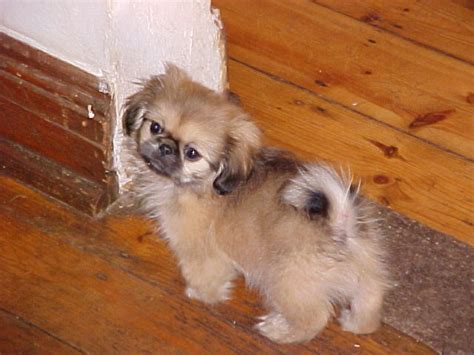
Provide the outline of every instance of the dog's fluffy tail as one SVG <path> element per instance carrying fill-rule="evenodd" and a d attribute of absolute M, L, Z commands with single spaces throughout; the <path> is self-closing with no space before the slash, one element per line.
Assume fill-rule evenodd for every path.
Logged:
<path fill-rule="evenodd" d="M 333 231 L 333 235 L 338 239 L 344 239 L 352 237 L 356 234 L 358 219 L 356 208 L 356 202 L 358 191 L 358 187 L 354 188 L 351 185 L 352 180 L 347 176 L 341 176 L 328 166 L 313 164 L 308 164 L 301 167 L 297 175 L 285 186 L 282 192 L 282 201 L 295 207 L 308 215 L 310 219 L 322 218 L 327 220 L 329 225 Z"/>

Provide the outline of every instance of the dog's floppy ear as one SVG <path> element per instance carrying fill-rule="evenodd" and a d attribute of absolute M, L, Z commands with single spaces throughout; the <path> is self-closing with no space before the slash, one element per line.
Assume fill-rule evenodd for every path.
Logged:
<path fill-rule="evenodd" d="M 253 166 L 253 158 L 261 144 L 261 133 L 258 127 L 244 115 L 236 118 L 231 126 L 232 127 L 229 133 L 224 154 L 218 174 L 213 183 L 214 188 L 218 194 L 223 195 L 230 193 L 242 182 L 246 181 L 250 174 Z"/>
<path fill-rule="evenodd" d="M 131 135 L 141 127 L 146 111 L 146 106 L 150 103 L 161 93 L 171 88 L 175 88 L 184 80 L 190 80 L 186 72 L 171 63 L 165 63 L 165 73 L 157 76 L 152 76 L 149 80 L 141 82 L 142 89 L 136 93 L 127 98 L 124 109 L 125 109 L 123 116 L 123 125 L 125 130 L 128 135 Z"/>
<path fill-rule="evenodd" d="M 123 124 L 125 131 L 129 136 L 140 128 L 143 122 L 143 119 L 146 111 L 145 107 L 146 103 L 143 96 L 141 91 L 127 98 L 125 105 L 125 110 L 123 116 Z"/>
<path fill-rule="evenodd" d="M 240 96 L 237 94 L 233 92 L 228 89 L 227 88 L 224 92 L 224 97 L 231 103 L 237 106 L 241 106 Z"/>
<path fill-rule="evenodd" d="M 131 135 L 140 128 L 143 123 L 143 120 L 146 113 L 146 107 L 163 89 L 163 83 L 168 73 L 168 71 L 165 75 L 153 76 L 148 80 L 141 83 L 142 89 L 129 97 L 126 100 L 124 108 L 123 121 L 123 126 L 128 136 Z"/>

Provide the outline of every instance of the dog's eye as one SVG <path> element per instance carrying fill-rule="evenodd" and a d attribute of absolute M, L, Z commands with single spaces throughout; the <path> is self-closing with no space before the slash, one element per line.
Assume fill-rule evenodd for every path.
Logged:
<path fill-rule="evenodd" d="M 187 160 L 194 161 L 198 160 L 201 156 L 198 151 L 193 148 L 189 147 L 186 147 L 184 150 L 184 154 Z"/>
<path fill-rule="evenodd" d="M 152 124 L 150 126 L 150 132 L 153 134 L 158 134 L 162 132 L 162 128 L 160 124 L 156 122 L 152 122 Z"/>

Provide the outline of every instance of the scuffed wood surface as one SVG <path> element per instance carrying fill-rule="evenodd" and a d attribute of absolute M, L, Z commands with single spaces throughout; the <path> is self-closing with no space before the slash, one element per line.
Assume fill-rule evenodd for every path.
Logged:
<path fill-rule="evenodd" d="M 72 346 L 61 341 L 50 335 L 46 332 L 26 322 L 19 317 L 0 309 L 0 352 L 3 354 L 45 354 L 49 353 L 60 354 L 80 354 L 81 352 Z"/>
<path fill-rule="evenodd" d="M 21 106 L 50 123 L 55 124 L 63 130 L 65 135 L 76 134 L 81 137 L 88 139 L 100 146 L 105 143 L 104 128 L 104 119 L 102 116 L 101 121 L 88 118 L 87 104 L 80 106 L 74 104 L 60 96 L 54 91 L 45 90 L 32 84 L 30 80 L 25 80 L 25 74 L 20 78 L 12 74 L 0 71 L 0 93 L 2 100 L 7 100 L 12 103 Z M 70 93 L 70 97 L 76 95 Z M 31 71 L 25 70 L 27 74 Z"/>
<path fill-rule="evenodd" d="M 67 168 L 33 152 L 20 145 L 4 139 L 0 137 L 0 174 L 9 176 L 23 182 L 28 185 L 77 209 L 90 215 L 94 215 L 106 208 L 112 198 L 102 184 L 95 183 L 83 178 Z"/>
<path fill-rule="evenodd" d="M 23 67 L 25 69 L 30 68 L 34 69 L 29 75 L 37 76 L 35 80 L 45 83 L 52 78 L 58 79 L 62 82 L 56 83 L 48 83 L 56 88 L 63 87 L 64 92 L 68 91 L 67 87 L 64 87 L 60 84 L 66 84 L 69 88 L 76 87 L 82 93 L 76 97 L 70 99 L 74 102 L 86 102 L 80 101 L 85 98 L 96 101 L 88 102 L 97 105 L 99 112 L 104 113 L 110 108 L 107 102 L 110 98 L 110 94 L 109 89 L 106 85 L 101 87 L 101 83 L 96 76 L 84 71 L 61 60 L 11 37 L 2 32 L 0 35 L 0 53 L 14 61 L 21 63 L 20 74 Z M 1 67 L 3 71 L 6 67 L 2 61 Z M 42 73 L 42 75 L 34 74 L 36 73 Z"/>
<path fill-rule="evenodd" d="M 322 353 L 363 353 L 384 354 L 403 353 L 433 353 L 429 348 L 387 326 L 370 336 L 358 336 L 343 332 L 333 323 L 315 340 L 303 345 L 277 345 L 259 336 L 252 328 L 256 317 L 264 313 L 256 295 L 244 289 L 241 283 L 236 287 L 234 300 L 212 308 L 191 300 L 184 297 L 184 286 L 173 258 L 164 244 L 157 239 L 151 224 L 138 217 L 121 215 L 98 221 L 81 216 L 52 202 L 7 178 L 0 177 L 0 216 L 4 227 L 0 235 L 0 284 L 0 303 L 5 310 L 79 351 L 97 353 L 200 353 L 290 353 L 299 354 Z M 29 334 L 16 339 L 18 349 L 25 348 L 32 339 Z M 0 328 L 0 337 L 6 334 L 5 328 Z M 0 352 L 7 350 L 0 343 Z"/>
<path fill-rule="evenodd" d="M 106 172 L 104 168 L 106 157 L 106 149 L 86 141 L 79 136 L 72 134 L 68 134 L 60 127 L 25 109 L 23 105 L 18 105 L 6 100 L 0 96 L 0 137 L 4 138 L 22 145 L 34 151 L 38 154 L 52 160 L 86 178 L 106 186 Z"/>
<path fill-rule="evenodd" d="M 7 155 L 0 157 L 4 172 L 86 213 L 92 214 L 100 212 L 111 201 L 115 198 L 117 187 L 116 177 L 112 171 L 112 134 L 113 106 L 108 86 L 103 80 L 74 66 L 0 32 L 0 137 L 2 153 Z M 28 151 L 23 157 L 23 150 Z M 41 162 L 46 162 L 43 167 Z"/>

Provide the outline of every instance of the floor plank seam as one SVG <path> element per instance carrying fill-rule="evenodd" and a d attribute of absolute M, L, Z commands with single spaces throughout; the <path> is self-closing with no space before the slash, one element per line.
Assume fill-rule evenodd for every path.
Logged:
<path fill-rule="evenodd" d="M 382 32 L 389 34 L 393 36 L 421 47 L 432 51 L 441 55 L 443 55 L 471 66 L 474 66 L 474 60 L 472 62 L 441 50 L 413 39 L 402 35 L 399 33 L 394 32 L 384 28 L 372 23 L 368 23 L 359 19 L 357 19 L 349 15 L 335 10 L 327 6 L 318 3 L 314 4 L 321 7 L 327 10 L 338 14 L 348 18 L 352 20 L 366 25 L 379 30 Z"/>
<path fill-rule="evenodd" d="M 176 296 L 176 292 L 172 291 L 165 285 L 159 283 L 159 282 L 149 279 L 131 271 L 126 267 L 107 257 L 103 255 L 95 249 L 88 249 L 83 246 L 73 243 L 58 236 L 53 235 L 53 237 L 78 251 L 87 255 L 95 257 L 104 262 L 111 267 L 116 270 L 122 272 L 132 278 L 139 281 L 149 285 L 160 290 L 164 292 L 169 296 Z M 217 313 L 211 312 L 213 316 L 222 321 L 226 322 L 229 320 L 222 315 Z M 208 306 L 198 303 L 200 304 L 195 305 L 199 310 L 209 312 Z M 249 334 L 253 334 L 252 329 L 242 328 L 245 332 Z M 3 310 L 0 306 L 0 311 L 4 311 L 9 314 L 16 317 L 16 315 L 6 310 Z M 109 232 L 113 233 L 113 230 L 106 228 Z M 26 320 L 25 323 L 29 324 Z M 184 288 L 183 290 L 183 296 L 184 294 Z"/>
<path fill-rule="evenodd" d="M 10 311 L 5 309 L 2 307 L 0 307 L 0 312 L 2 312 L 8 315 L 9 316 L 13 317 L 19 321 L 41 332 L 56 340 L 65 345 L 74 349 L 79 352 L 83 354 L 88 354 L 88 352 L 80 348 L 75 345 L 70 343 L 56 335 L 43 328 Z"/>
<path fill-rule="evenodd" d="M 112 261 L 106 260 L 106 258 L 102 258 L 94 253 L 98 257 L 102 260 L 106 261 L 112 267 L 125 273 L 131 277 L 141 282 L 143 282 L 166 293 L 168 295 L 174 297 L 176 296 L 176 292 L 172 291 L 172 290 L 156 281 L 147 278 L 137 274 Z M 211 312 L 212 316 L 224 322 L 228 322 L 230 320 L 218 313 Z M 195 307 L 202 311 L 209 312 L 209 306 L 202 303 L 198 303 Z M 253 334 L 252 330 L 245 327 L 239 327 L 244 331 L 249 334 Z M 184 288 L 182 293 L 184 296 Z M 80 251 L 88 253 L 82 250 Z"/>
<path fill-rule="evenodd" d="M 104 262 L 115 270 L 122 272 L 131 278 L 144 283 L 165 293 L 169 296 L 176 297 L 176 291 L 171 290 L 165 285 L 129 270 L 126 266 L 124 266 L 94 249 L 88 249 L 83 246 L 75 244 L 56 235 L 51 236 L 64 243 L 70 247 L 86 255 L 92 256 Z M 207 313 L 216 319 L 227 324 L 232 320 L 218 310 L 201 303 L 196 303 L 191 306 L 199 311 Z M 250 336 L 255 336 L 253 328 L 246 326 L 240 326 L 239 329 Z M 20 317 L 21 320 L 30 325 L 53 337 L 58 340 L 62 340 L 41 328 L 27 321 Z M 83 353 L 87 353 L 82 350 L 75 347 L 73 345 L 63 341 L 66 345 L 70 346 Z M 16 315 L 8 311 L 4 310 L 7 313 L 15 317 L 18 317 Z M 113 230 L 109 228 L 104 228 L 109 232 L 113 233 Z M 228 343 L 228 347 L 232 347 L 232 343 Z M 311 350 L 305 345 L 303 346 L 309 351 Z M 249 317 L 250 320 L 254 320 L 254 317 Z M 184 302 L 192 302 L 185 299 Z M 133 257 L 130 253 L 128 257 Z M 182 293 L 184 296 L 184 288 Z M 0 312 L 4 309 L 0 308 Z"/>
<path fill-rule="evenodd" d="M 402 129 L 379 120 L 371 116 L 345 105 L 340 102 L 322 94 L 313 91 L 305 87 L 273 74 L 265 71 L 259 68 L 244 62 L 230 55 L 229 59 L 258 72 L 268 77 L 273 80 L 289 85 L 321 99 L 332 105 L 338 106 L 370 120 L 405 135 L 418 140 L 442 151 L 455 156 L 470 163 L 474 163 L 474 159 L 462 155 L 428 140 L 410 133 Z"/>
<path fill-rule="evenodd" d="M 57 240 L 58 250 L 74 249 L 78 252 L 77 257 L 89 261 L 90 265 L 106 264 L 111 274 L 117 276 L 116 280 L 134 279 L 140 283 L 132 283 L 139 290 L 143 288 L 149 296 L 154 293 L 153 289 L 167 299 L 174 299 L 172 309 L 177 311 L 176 320 L 181 322 L 179 326 L 187 327 L 187 317 L 182 318 L 179 310 L 189 310 L 189 319 L 200 325 L 200 319 L 195 317 L 200 314 L 211 320 L 215 327 L 210 329 L 205 322 L 199 326 L 205 333 L 214 335 L 213 330 L 221 330 L 235 328 L 240 339 L 253 339 L 246 349 L 254 351 L 265 347 L 273 352 L 280 353 L 280 347 L 261 338 L 253 331 L 254 317 L 263 311 L 261 303 L 253 296 L 243 309 L 238 305 L 242 300 L 242 282 L 238 282 L 239 289 L 233 298 L 238 303 L 230 302 L 221 306 L 211 307 L 187 299 L 184 294 L 184 282 L 179 279 L 178 270 L 171 265 L 171 254 L 167 253 L 161 255 L 170 259 L 168 266 L 164 269 L 152 256 L 141 258 L 141 252 L 135 253 L 133 245 L 117 244 L 107 236 L 116 234 L 118 223 L 114 218 L 114 214 L 107 215 L 113 220 L 96 220 L 87 228 L 78 227 L 63 215 L 48 203 L 44 207 L 43 219 L 35 222 L 23 211 L 37 210 L 39 201 L 33 198 L 24 206 L 17 206 L 22 213 L 18 214 L 14 206 L 0 206 L 0 211 L 5 211 L 7 219 L 19 219 L 23 224 L 36 226 L 36 230 L 45 233 L 44 238 Z M 344 352 L 356 347 L 374 344 L 380 353 L 389 346 L 396 346 L 397 340 L 393 337 L 403 337 L 405 342 L 400 349 L 405 346 L 418 348 L 418 342 L 428 349 L 426 342 L 418 340 L 385 322 L 384 330 L 373 336 L 373 340 L 347 335 L 351 338 L 345 342 L 346 336 L 333 321 L 331 332 L 311 345 L 306 344 L 299 346 L 302 351 L 312 351 L 316 348 L 335 353 L 344 345 Z M 128 234 L 123 238 L 134 240 L 139 249 L 165 249 L 165 244 L 159 241 L 159 237 L 152 238 L 148 231 L 154 230 L 151 226 L 137 229 L 136 234 Z M 68 324 L 63 328 L 43 322 L 43 318 L 32 318 L 45 326 L 60 332 L 62 336 L 77 342 L 87 349 L 93 345 L 76 337 L 73 328 Z M 55 229 L 48 229 L 48 222 L 56 224 L 64 224 L 73 229 L 72 234 L 60 233 Z M 232 329 L 229 333 L 223 332 L 220 344 L 225 348 L 235 350 L 234 344 L 230 341 Z M 12 189 L 11 193 L 4 194 L 4 202 L 24 192 L 22 189 Z M 90 277 L 97 277 L 102 267 L 90 268 Z M 122 211 L 121 216 L 138 215 L 132 211 Z M 146 244 L 137 244 L 144 241 L 141 235 L 148 235 Z M 120 302 L 113 312 L 121 313 Z M 117 343 L 112 339 L 108 339 L 113 349 Z M 29 314 L 22 310 L 17 310 L 27 318 Z M 88 234 L 91 228 L 99 234 Z M 193 339 L 195 347 L 202 344 Z M 133 343 L 137 338 L 131 337 L 129 341 Z M 162 306 L 156 304 L 152 307 L 158 309 Z M 77 237 L 87 234 L 86 239 Z M 143 224 L 135 220 L 134 224 Z M 128 227 L 128 219 L 124 225 Z M 109 346 L 104 342 L 105 349 Z M 25 345 L 32 346 L 27 341 Z M 161 347 L 157 344 L 155 350 Z M 340 339 L 342 343 L 337 345 Z M 57 324 L 55 319 L 53 324 Z"/>

